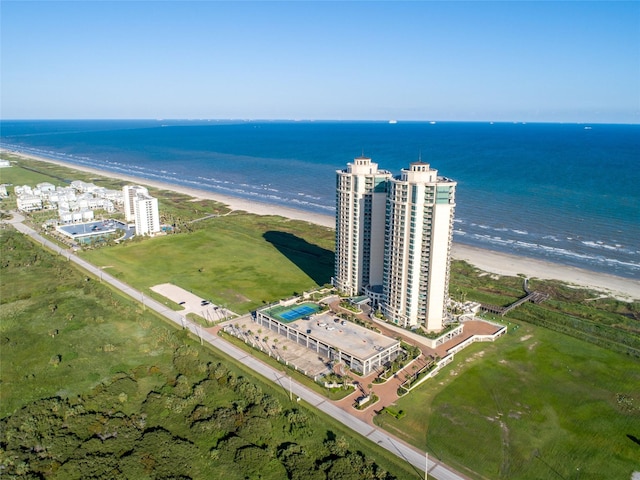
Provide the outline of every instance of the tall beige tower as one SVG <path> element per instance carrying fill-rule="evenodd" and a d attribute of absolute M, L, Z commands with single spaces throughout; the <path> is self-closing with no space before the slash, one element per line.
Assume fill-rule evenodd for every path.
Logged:
<path fill-rule="evenodd" d="M 388 180 L 393 177 L 390 172 L 378 169 L 378 165 L 369 158 L 362 156 L 349 163 L 346 169 L 337 171 L 336 200 L 336 245 L 334 286 L 342 293 L 348 295 L 357 295 L 363 293 L 368 286 L 381 286 L 383 277 L 385 226 L 385 209 Z"/>
<path fill-rule="evenodd" d="M 123 187 L 124 207 L 125 218 L 127 222 L 135 221 L 135 202 L 139 195 L 145 196 L 149 196 L 148 189 L 142 186 L 138 185 L 127 185 Z"/>
<path fill-rule="evenodd" d="M 422 325 L 429 331 L 442 330 L 448 293 L 455 199 L 456 182 L 437 175 L 437 170 L 431 169 L 427 163 L 416 162 L 411 164 L 409 169 L 403 169 L 400 176 L 389 181 L 386 214 L 386 240 L 384 260 L 383 292 L 381 306 L 383 314 L 389 321 L 408 328 Z"/>

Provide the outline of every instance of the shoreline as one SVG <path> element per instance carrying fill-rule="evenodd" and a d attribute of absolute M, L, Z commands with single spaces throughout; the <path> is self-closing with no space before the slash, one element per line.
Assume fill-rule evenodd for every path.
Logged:
<path fill-rule="evenodd" d="M 452 257 L 457 260 L 463 260 L 488 273 L 506 276 L 517 276 L 523 274 L 531 278 L 557 280 L 570 285 L 595 290 L 622 301 L 640 300 L 640 281 L 546 261 L 471 246 L 453 242 Z M 301 220 L 328 228 L 335 229 L 335 220 L 333 216 L 310 212 L 283 206 L 268 204 L 223 194 L 137 177 L 132 175 L 122 174 L 48 158 L 6 150 L 6 152 L 29 159 L 57 165 L 93 174 L 180 193 L 199 199 L 213 200 L 227 205 L 231 210 L 242 211 L 259 215 L 275 215 L 294 220 Z"/>

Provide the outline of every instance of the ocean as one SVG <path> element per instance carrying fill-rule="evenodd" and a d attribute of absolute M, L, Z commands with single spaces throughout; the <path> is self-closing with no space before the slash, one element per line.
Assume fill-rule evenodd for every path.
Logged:
<path fill-rule="evenodd" d="M 95 121 L 0 121 L 0 143 L 3 148 L 83 165 L 304 210 L 333 215 L 335 203 L 335 171 L 363 154 L 395 174 L 417 159 L 427 162 L 442 175 L 458 181 L 454 238 L 456 242 L 636 279 L 640 278 L 640 125 L 427 122 L 231 121 L 123 120 Z"/>

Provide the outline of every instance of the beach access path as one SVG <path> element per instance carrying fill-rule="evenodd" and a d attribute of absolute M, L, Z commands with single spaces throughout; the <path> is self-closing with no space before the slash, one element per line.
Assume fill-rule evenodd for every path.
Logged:
<path fill-rule="evenodd" d="M 333 418 L 349 428 L 409 463 L 419 472 L 427 470 L 429 475 L 438 480 L 466 480 L 467 478 L 442 462 L 429 458 L 425 454 L 388 433 L 354 416 L 350 412 L 295 381 L 288 375 L 260 361 L 251 355 L 229 343 L 195 323 L 187 320 L 183 314 L 172 310 L 162 303 L 133 288 L 71 252 L 48 240 L 23 223 L 24 217 L 13 211 L 13 219 L 2 221 L 11 224 L 18 231 L 32 238 L 35 242 L 73 262 L 102 282 L 107 283 L 142 304 L 143 308 L 149 308 L 182 328 L 187 329 L 200 339 L 202 345 L 205 341 L 218 350 L 246 366 L 256 373 L 278 385 L 285 391 L 290 393 L 290 400 L 293 402 L 302 400 Z"/>
<path fill-rule="evenodd" d="M 545 261 L 454 243 L 452 253 L 454 259 L 463 260 L 484 271 L 494 274 L 508 276 L 523 275 L 530 278 L 557 280 L 574 286 L 587 288 L 624 301 L 640 300 L 640 280 L 605 274 Z M 146 185 L 154 188 L 181 193 L 197 199 L 213 200 L 227 205 L 231 210 L 263 215 L 275 215 L 294 220 L 301 220 L 328 228 L 335 229 L 335 217 L 272 204 L 267 204 L 241 198 L 138 177 L 131 175 L 116 173 L 56 160 L 20 153 L 10 152 L 15 155 L 34 160 L 57 165 L 105 177 L 118 179 L 136 184 Z"/>

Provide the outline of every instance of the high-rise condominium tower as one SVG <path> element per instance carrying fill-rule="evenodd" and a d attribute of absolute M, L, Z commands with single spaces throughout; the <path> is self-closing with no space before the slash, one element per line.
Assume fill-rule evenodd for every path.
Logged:
<path fill-rule="evenodd" d="M 135 202 L 138 196 L 144 196 L 148 197 L 149 193 L 147 188 L 139 185 L 127 185 L 123 187 L 124 205 L 124 209 L 125 217 L 126 221 L 135 221 Z"/>
<path fill-rule="evenodd" d="M 442 329 L 448 291 L 456 182 L 442 177 L 425 162 L 413 162 L 408 169 L 403 169 L 400 176 L 394 178 L 388 171 L 380 170 L 369 158 L 361 157 L 348 164 L 348 169 L 337 171 L 336 226 L 336 255 L 334 286 L 344 294 L 355 295 L 366 292 L 380 307 L 388 320 L 404 327 L 424 326 L 429 332 Z"/>
<path fill-rule="evenodd" d="M 136 235 L 152 235 L 160 231 L 159 215 L 158 202 L 157 198 L 141 196 L 138 196 L 134 202 L 135 216 L 135 229 Z"/>
<path fill-rule="evenodd" d="M 160 231 L 158 200 L 149 195 L 147 188 L 137 185 L 128 185 L 123 187 L 125 217 L 128 222 L 135 221 L 135 227 L 136 235 L 152 235 Z"/>
<path fill-rule="evenodd" d="M 365 156 L 354 159 L 354 163 L 349 163 L 346 170 L 337 170 L 336 201 L 336 246 L 334 286 L 345 295 L 356 295 L 362 293 L 367 287 L 382 284 L 383 273 L 386 193 L 388 181 L 392 176 L 390 172 L 378 169 L 378 165 Z"/>
<path fill-rule="evenodd" d="M 450 261 L 455 203 L 455 182 L 437 175 L 437 170 L 431 169 L 427 163 L 416 162 L 411 164 L 409 169 L 403 169 L 400 176 L 390 181 L 387 198 L 385 247 L 382 312 L 388 320 L 405 327 L 413 327 L 421 324 L 429 331 L 442 330 L 445 315 L 450 272 Z"/>

